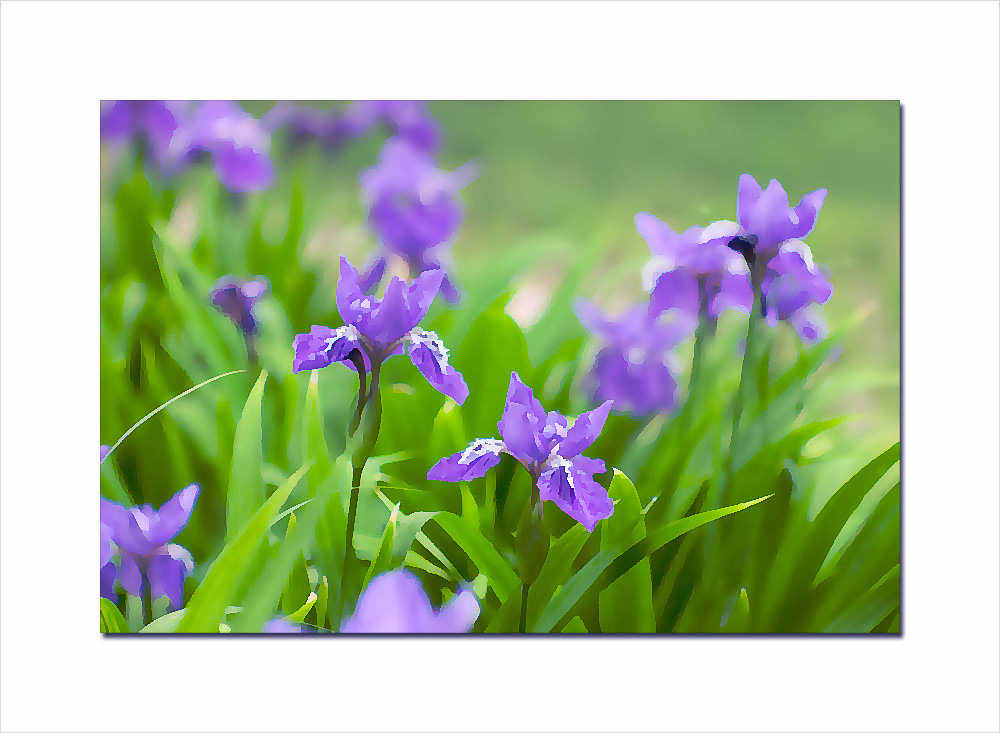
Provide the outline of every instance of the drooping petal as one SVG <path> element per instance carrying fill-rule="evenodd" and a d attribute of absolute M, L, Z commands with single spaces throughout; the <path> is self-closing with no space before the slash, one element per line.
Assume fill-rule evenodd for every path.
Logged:
<path fill-rule="evenodd" d="M 135 559 L 127 551 L 120 554 L 120 564 L 118 568 L 117 579 L 119 583 L 127 593 L 133 596 L 142 598 L 142 573 Z"/>
<path fill-rule="evenodd" d="M 146 534 L 150 541 L 157 545 L 165 544 L 179 533 L 189 521 L 192 510 L 200 492 L 199 484 L 193 483 L 177 492 L 156 512 L 148 530 Z"/>
<path fill-rule="evenodd" d="M 463 481 L 469 481 L 485 476 L 489 470 L 500 463 L 500 453 L 506 449 L 503 441 L 492 439 L 477 439 L 471 443 L 463 450 L 440 460 L 428 471 L 427 478 L 431 480 L 454 482 Z"/>
<path fill-rule="evenodd" d="M 115 589 L 115 581 L 117 570 L 115 563 L 110 560 L 102 565 L 100 573 L 100 593 L 101 597 L 106 598 L 116 604 L 118 599 Z"/>
<path fill-rule="evenodd" d="M 189 576 L 193 569 L 193 560 L 189 552 L 184 548 L 174 543 L 165 547 L 149 561 L 147 573 L 150 584 L 151 598 L 157 598 L 166 595 L 174 609 L 180 609 L 183 605 L 183 592 L 184 580 Z"/>
<path fill-rule="evenodd" d="M 107 525 L 102 522 L 100 526 L 101 558 L 101 565 L 103 566 L 109 562 L 113 554 L 112 529 Z"/>
<path fill-rule="evenodd" d="M 650 298 L 650 309 L 657 313 L 672 311 L 680 317 L 697 321 L 699 310 L 699 297 L 697 277 L 693 272 L 685 269 L 678 269 L 661 274 L 654 285 Z"/>
<path fill-rule="evenodd" d="M 552 501 L 568 515 L 583 524 L 589 533 L 593 531 L 598 521 L 610 517 L 615 506 L 605 490 L 591 478 L 598 464 L 603 468 L 603 462 L 594 463 L 595 459 L 587 459 L 580 461 L 578 457 L 571 460 L 558 458 L 550 462 L 539 478 L 538 484 L 540 499 Z"/>
<path fill-rule="evenodd" d="M 323 326 L 313 325 L 309 333 L 297 335 L 293 341 L 294 354 L 293 363 L 293 373 L 305 370 L 319 369 L 336 362 L 346 360 L 349 354 L 356 348 L 360 348 L 360 340 L 358 330 L 354 325 L 346 325 L 333 329 Z"/>
<path fill-rule="evenodd" d="M 581 414 L 569 428 L 565 439 L 560 442 L 558 448 L 558 454 L 564 458 L 572 458 L 578 455 L 595 441 L 600 434 L 608 417 L 612 404 L 612 400 L 608 400 L 593 410 Z"/>
<path fill-rule="evenodd" d="M 359 599 L 355 612 L 341 627 L 341 633 L 460 633 L 469 630 L 468 620 L 471 614 L 467 598 L 463 599 L 454 610 L 449 610 L 443 617 L 435 612 L 418 578 L 409 570 L 399 569 L 380 574 L 372 580 Z"/>
<path fill-rule="evenodd" d="M 459 406 L 467 399 L 469 391 L 463 377 L 449 362 L 448 351 L 436 333 L 414 328 L 409 337 L 409 355 L 414 365 L 435 389 L 452 398 Z"/>

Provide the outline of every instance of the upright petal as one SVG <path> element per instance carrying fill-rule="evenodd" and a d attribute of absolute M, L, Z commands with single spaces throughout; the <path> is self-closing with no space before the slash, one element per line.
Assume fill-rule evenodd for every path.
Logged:
<path fill-rule="evenodd" d="M 828 192 L 826 188 L 821 188 L 804 195 L 794 209 L 797 221 L 790 236 L 803 240 L 814 228 Z"/>
<path fill-rule="evenodd" d="M 460 406 L 470 393 L 462 375 L 449 363 L 449 352 L 436 333 L 416 328 L 409 336 L 409 354 L 412 362 L 435 389 L 455 400 Z"/>
<path fill-rule="evenodd" d="M 336 297 L 337 309 L 345 324 L 354 325 L 358 328 L 362 327 L 363 319 L 368 309 L 362 307 L 361 303 L 365 300 L 365 295 L 359 284 L 359 275 L 357 270 L 350 262 L 346 256 L 341 255 Z"/>
<path fill-rule="evenodd" d="M 371 260 L 365 267 L 365 271 L 361 276 L 359 282 L 359 286 L 364 293 L 370 293 L 377 288 L 383 277 L 387 266 L 387 257 L 379 255 Z"/>
<path fill-rule="evenodd" d="M 760 196 L 749 217 L 747 229 L 758 237 L 758 241 L 755 247 L 755 252 L 764 252 L 772 249 L 791 235 L 791 210 L 789 206 L 787 193 L 777 179 L 771 179 L 767 187 Z"/>
<path fill-rule="evenodd" d="M 737 217 L 740 225 L 746 230 L 751 230 L 751 216 L 762 193 L 763 189 L 751 174 L 742 174 L 738 180 L 737 207 Z"/>
<path fill-rule="evenodd" d="M 102 522 L 100 526 L 101 558 L 101 566 L 107 564 L 111 559 L 113 554 L 112 531 L 110 527 Z"/>
<path fill-rule="evenodd" d="M 199 484 L 193 483 L 177 492 L 173 497 L 163 504 L 154 517 L 147 534 L 150 541 L 157 545 L 162 545 L 175 537 L 189 521 L 192 510 L 200 492 Z"/>
<path fill-rule="evenodd" d="M 580 415 L 569 429 L 566 438 L 558 445 L 558 454 L 565 458 L 572 458 L 578 455 L 595 441 L 600 434 L 608 417 L 612 404 L 612 400 L 607 400 L 603 404 L 591 411 L 586 412 Z"/>
<path fill-rule="evenodd" d="M 647 243 L 652 254 L 668 256 L 673 253 L 674 245 L 678 235 L 670 226 L 649 212 L 638 212 L 634 218 L 635 229 Z"/>
<path fill-rule="evenodd" d="M 450 482 L 469 481 L 485 476 L 488 471 L 500 463 L 500 453 L 506 451 L 503 441 L 492 439 L 476 439 L 463 450 L 440 460 L 429 470 L 427 476 L 428 480 L 446 481 Z"/>
<path fill-rule="evenodd" d="M 421 273 L 409 286 L 406 296 L 407 310 L 407 315 L 409 322 L 408 330 L 417 326 L 426 315 L 435 297 L 439 291 L 446 275 L 444 269 L 432 269 Z"/>
<path fill-rule="evenodd" d="M 517 373 L 512 373 L 503 415 L 498 424 L 498 429 L 510 453 L 520 460 L 535 463 L 544 460 L 548 454 L 541 436 L 546 423 L 546 413 L 530 389 L 522 383 Z"/>

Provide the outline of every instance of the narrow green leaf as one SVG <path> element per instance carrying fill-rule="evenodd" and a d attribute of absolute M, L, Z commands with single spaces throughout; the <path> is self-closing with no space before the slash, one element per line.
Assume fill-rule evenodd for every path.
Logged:
<path fill-rule="evenodd" d="M 318 585 L 316 607 L 316 615 L 317 625 L 321 628 L 326 628 L 328 624 L 327 616 L 329 605 L 329 583 L 326 576 L 322 576 Z"/>
<path fill-rule="evenodd" d="M 113 602 L 103 597 L 100 600 L 101 629 L 101 633 L 130 633 L 130 628 L 124 617 Z"/>
<path fill-rule="evenodd" d="M 769 495 L 755 500 L 682 518 L 648 534 L 646 538 L 623 550 L 619 547 L 609 551 L 601 551 L 573 576 L 545 608 L 532 631 L 549 632 L 575 607 L 586 591 L 596 583 L 598 587 L 609 585 L 624 574 L 642 559 L 674 539 L 696 528 L 723 517 L 743 510 L 767 499 Z"/>
<path fill-rule="evenodd" d="M 500 608 L 493 616 L 485 630 L 486 633 L 514 633 L 518 632 L 521 612 L 522 593 L 518 592 L 512 592 L 509 596 L 502 604 Z"/>
<path fill-rule="evenodd" d="M 262 418 L 261 411 L 267 372 L 262 370 L 246 402 L 236 429 L 233 452 L 233 457 L 227 498 L 226 541 L 230 542 L 264 501 L 264 484 L 262 476 Z"/>
<path fill-rule="evenodd" d="M 489 585 L 503 604 L 512 592 L 521 586 L 516 572 L 479 531 L 459 516 L 446 512 L 440 512 L 434 519 L 466 553 L 479 570 L 489 578 Z"/>
<path fill-rule="evenodd" d="M 885 575 L 866 593 L 854 603 L 835 621 L 824 630 L 828 633 L 862 633 L 869 632 L 899 606 L 900 592 L 900 566 L 896 565 Z"/>
<path fill-rule="evenodd" d="M 280 601 L 282 612 L 286 615 L 291 615 L 311 592 L 304 554 L 300 551 L 289 575 Z M 296 524 L 295 513 L 290 515 L 286 532 L 286 542 L 290 541 L 302 547 L 312 538 L 296 537 Z"/>
<path fill-rule="evenodd" d="M 170 633 L 175 632 L 183 617 L 187 609 L 180 609 L 178 610 L 161 616 L 142 628 L 139 633 Z"/>
<path fill-rule="evenodd" d="M 379 546 L 375 556 L 368 568 L 362 584 L 362 589 L 367 588 L 374 577 L 393 568 L 393 544 L 399 504 L 397 504 L 392 510 L 387 520 Z"/>
<path fill-rule="evenodd" d="M 289 620 L 298 623 L 302 623 L 305 619 L 308 613 L 317 601 L 318 597 L 316 593 L 310 593 L 307 598 L 304 604 L 296 610 L 287 616 Z"/>
<path fill-rule="evenodd" d="M 279 487 L 233 539 L 227 543 L 192 596 L 187 607 L 187 612 L 177 630 L 181 632 L 214 632 L 243 580 L 252 559 L 263 542 L 269 523 L 276 516 L 298 482 L 309 468 L 308 464 L 301 468 Z M 283 584 L 285 575 L 280 580 Z"/>
<path fill-rule="evenodd" d="M 562 633 L 588 633 L 588 630 L 579 616 L 575 616 L 561 629 Z M 602 631 L 604 630 L 602 623 Z"/>
<path fill-rule="evenodd" d="M 653 592 L 649 557 L 645 557 L 599 593 L 599 616 L 601 632 L 630 633 L 638 632 L 649 633 L 655 632 L 655 621 L 652 596 Z M 631 545 L 646 538 L 646 529 L 642 514 L 642 507 L 637 491 L 626 475 L 615 469 L 608 491 L 609 495 L 616 502 L 612 516 L 601 523 L 601 550 L 607 552 L 623 545 Z"/>

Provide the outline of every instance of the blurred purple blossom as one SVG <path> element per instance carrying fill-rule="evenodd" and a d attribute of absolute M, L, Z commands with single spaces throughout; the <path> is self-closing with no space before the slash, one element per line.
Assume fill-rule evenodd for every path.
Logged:
<path fill-rule="evenodd" d="M 220 100 L 196 102 L 148 100 L 102 102 L 101 130 L 103 139 L 121 141 L 134 139 L 150 149 L 164 176 L 172 176 L 188 165 L 201 151 L 209 154 L 216 175 L 226 188 L 235 192 L 261 191 L 269 187 L 274 180 L 274 170 L 270 155 L 270 132 L 236 102 Z"/>
<path fill-rule="evenodd" d="M 383 298 L 365 295 L 360 287 L 358 270 L 342 255 L 337 291 L 337 306 L 345 325 L 334 329 L 314 324 L 309 333 L 298 334 L 294 339 L 293 374 L 303 370 L 322 368 L 338 361 L 355 368 L 352 360 L 355 350 L 359 351 L 367 372 L 390 357 L 407 351 L 414 365 L 435 389 L 462 404 L 468 396 L 468 389 L 462 376 L 450 362 L 448 350 L 435 333 L 418 328 L 441 285 L 443 271 L 435 270 L 422 273 L 408 285 L 396 276 L 387 284 Z"/>
<path fill-rule="evenodd" d="M 255 304 L 264 296 L 268 288 L 267 282 L 262 279 L 246 280 L 239 277 L 227 275 L 219 278 L 210 289 L 209 296 L 214 306 L 229 317 L 245 335 L 251 335 L 257 332 L 257 323 L 253 312 Z"/>
<path fill-rule="evenodd" d="M 769 262 L 762 286 L 766 307 L 766 321 L 773 327 L 780 321 L 786 321 L 790 323 L 804 342 L 812 343 L 826 336 L 827 328 L 819 306 L 829 302 L 833 293 L 833 288 L 826 276 L 814 261 L 809 247 L 801 240 L 789 240 L 782 245 L 778 252 Z"/>
<path fill-rule="evenodd" d="M 677 404 L 677 376 L 680 370 L 675 351 L 676 346 L 687 338 L 691 332 L 685 320 L 664 321 L 651 306 L 637 304 L 615 319 L 608 317 L 593 302 L 579 298 L 574 304 L 574 310 L 579 320 L 601 343 L 592 369 L 585 378 L 585 385 L 595 401 L 612 400 L 614 410 L 639 416 L 654 412 L 669 412 Z"/>
<path fill-rule="evenodd" d="M 143 584 L 148 583 L 152 599 L 166 595 L 172 606 L 179 609 L 182 605 L 184 580 L 192 573 L 194 563 L 190 553 L 182 546 L 169 543 L 187 524 L 200 490 L 198 484 L 192 484 L 178 492 L 156 511 L 149 505 L 127 508 L 101 497 L 102 559 L 106 553 L 105 526 L 109 532 L 107 536 L 117 547 L 120 562 L 115 576 L 118 582 L 129 594 L 142 598 Z M 102 596 L 105 586 L 106 562 L 102 568 Z"/>
<path fill-rule="evenodd" d="M 382 244 L 383 250 L 368 266 L 362 280 L 362 288 L 367 291 L 377 285 L 385 269 L 387 253 L 402 257 L 413 274 L 445 268 L 451 257 L 446 249 L 456 237 L 467 212 L 458 193 L 478 176 L 470 162 L 449 173 L 440 169 L 432 156 L 425 150 L 400 137 L 389 138 L 383 147 L 376 165 L 363 171 L 360 176 L 361 197 L 369 225 Z M 441 293 L 452 303 L 459 298 L 459 293 L 450 276 L 446 272 Z"/>
<path fill-rule="evenodd" d="M 366 134 L 376 125 L 381 123 L 386 125 L 391 134 L 406 140 L 416 147 L 431 152 L 439 148 L 443 138 L 442 126 L 430 115 L 426 101 L 390 100 L 354 101 L 344 109 L 317 109 L 293 102 L 279 102 L 260 119 L 262 123 L 270 132 L 286 126 L 294 133 L 313 135 L 323 139 L 329 145 L 338 145 L 348 139 L 356 139 Z"/>
<path fill-rule="evenodd" d="M 290 621 L 284 617 L 275 617 L 265 623 L 262 629 L 262 633 L 307 633 L 306 629 Z"/>
<path fill-rule="evenodd" d="M 581 454 L 600 434 L 612 405 L 612 400 L 606 401 L 596 409 L 582 414 L 570 425 L 568 419 L 557 412 L 547 412 L 516 373 L 512 372 L 503 415 L 497 426 L 503 439 L 477 439 L 462 451 L 439 461 L 428 472 L 428 480 L 451 481 L 466 481 L 481 477 L 499 463 L 501 451 L 510 454 L 529 471 L 538 489 L 540 501 L 552 501 L 568 515 L 580 522 L 592 533 L 598 521 L 613 515 L 613 503 L 606 490 L 593 480 L 593 475 L 606 470 L 603 460 L 587 458 Z"/>
<path fill-rule="evenodd" d="M 464 633 L 469 632 L 480 614 L 480 604 L 474 593 L 468 589 L 461 590 L 446 604 L 436 611 L 416 575 L 405 569 L 398 569 L 375 576 L 360 597 L 354 614 L 341 625 L 340 633 Z"/>
<path fill-rule="evenodd" d="M 703 316 L 717 318 L 723 310 L 731 309 L 749 313 L 752 307 L 753 296 L 749 281 L 749 270 L 743 258 L 727 246 L 732 236 L 727 222 L 717 222 L 707 227 L 693 226 L 678 234 L 667 224 L 646 211 L 635 214 L 635 228 L 650 247 L 651 257 L 642 271 L 643 288 L 651 294 L 652 308 L 657 312 L 673 311 L 676 318 L 689 322 L 692 333 Z"/>

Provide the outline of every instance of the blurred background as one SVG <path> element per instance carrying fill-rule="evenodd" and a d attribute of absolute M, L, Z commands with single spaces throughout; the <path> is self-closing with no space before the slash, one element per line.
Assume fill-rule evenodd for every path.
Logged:
<path fill-rule="evenodd" d="M 639 273 L 650 252 L 632 224 L 636 212 L 649 211 L 677 230 L 735 217 L 738 175 L 780 179 L 793 205 L 804 194 L 824 186 L 830 191 L 809 244 L 836 290 L 824 313 L 832 329 L 861 318 L 846 334 L 837 368 L 821 373 L 832 384 L 809 408 L 812 419 L 849 414 L 846 424 L 812 439 L 809 454 L 827 456 L 815 488 L 818 506 L 852 472 L 899 437 L 899 102 L 439 101 L 428 105 L 444 133 L 435 153 L 441 168 L 451 171 L 472 159 L 480 175 L 460 193 L 468 212 L 451 250 L 463 299 L 455 307 L 437 303 L 428 320 L 455 350 L 473 318 L 497 298 L 509 293 L 506 311 L 526 331 L 530 357 L 535 366 L 566 342 L 589 338 L 568 308 L 573 297 L 588 297 L 614 314 L 643 297 Z M 274 165 L 274 181 L 265 191 L 240 193 L 223 186 L 205 159 L 166 174 L 137 143 L 108 139 L 102 145 L 102 294 L 101 443 L 111 444 L 143 415 L 195 383 L 229 370 L 247 368 L 246 352 L 237 328 L 211 306 L 208 290 L 221 275 L 267 276 L 271 290 L 258 306 L 260 363 L 277 381 L 265 403 L 264 445 L 271 486 L 295 469 L 288 448 L 296 428 L 286 407 L 302 404 L 307 376 L 290 374 L 291 337 L 317 324 L 336 326 L 335 291 L 341 253 L 360 267 L 377 247 L 359 198 L 358 173 L 374 164 L 388 133 L 378 127 L 338 144 L 284 126 L 262 140 Z M 125 486 L 130 501 L 159 504 L 187 483 L 198 480 L 205 487 L 190 525 L 179 538 L 201 564 L 220 548 L 234 428 L 255 375 L 250 373 L 219 380 L 145 425 L 116 451 L 117 471 L 102 465 L 105 495 L 124 496 L 108 485 Z M 345 368 L 320 370 L 321 393 L 339 398 L 324 406 L 328 425 L 344 424 L 356 384 Z M 242 108 L 255 118 L 266 118 L 275 102 L 242 101 Z M 338 114 L 345 103 L 304 100 L 299 105 Z M 411 381 L 422 396 L 426 387 L 400 364 L 391 378 Z M 791 333 L 782 333 L 787 354 L 798 344 Z M 577 391 L 573 407 L 585 410 L 589 403 Z M 849 437 L 850 451 L 830 450 Z"/>

